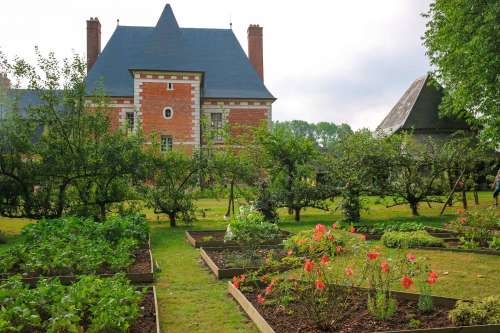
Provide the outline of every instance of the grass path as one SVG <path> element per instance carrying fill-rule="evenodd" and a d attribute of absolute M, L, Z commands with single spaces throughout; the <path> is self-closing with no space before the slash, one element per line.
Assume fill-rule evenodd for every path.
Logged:
<path fill-rule="evenodd" d="M 158 276 L 156 284 L 157 288 L 160 311 L 162 332 L 258 332 L 250 322 L 245 318 L 236 305 L 227 295 L 225 282 L 218 281 L 199 263 L 199 252 L 187 244 L 184 239 L 185 228 L 172 229 L 165 224 L 152 226 L 152 244 L 154 256 L 162 270 Z"/>

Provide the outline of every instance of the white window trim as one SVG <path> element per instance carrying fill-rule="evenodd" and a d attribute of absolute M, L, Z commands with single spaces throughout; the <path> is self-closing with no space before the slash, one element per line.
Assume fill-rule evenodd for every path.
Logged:
<path fill-rule="evenodd" d="M 174 112 L 172 107 L 171 107 L 168 106 L 163 109 L 162 114 L 165 119 L 172 119 Z M 166 110 L 170 110 L 170 117 L 167 117 L 165 114 Z"/>
<path fill-rule="evenodd" d="M 173 150 L 173 137 L 169 135 L 161 135 L 160 138 L 160 152 L 162 153 L 166 153 Z M 162 140 L 164 137 L 167 141 L 167 149 L 165 150 L 161 149 L 163 148 L 162 141 Z M 171 143 L 172 144 L 168 145 L 168 139 L 170 139 Z"/>
<path fill-rule="evenodd" d="M 167 81 L 167 91 L 173 91 L 174 89 L 174 83 L 169 81 Z"/>

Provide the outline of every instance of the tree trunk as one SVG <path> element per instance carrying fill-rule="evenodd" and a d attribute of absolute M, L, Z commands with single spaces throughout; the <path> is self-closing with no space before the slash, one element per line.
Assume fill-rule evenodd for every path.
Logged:
<path fill-rule="evenodd" d="M 228 205 L 227 210 L 225 216 L 228 216 L 228 218 L 231 214 L 231 207 L 233 211 L 233 216 L 234 214 L 234 183 L 233 179 L 230 183 L 230 188 L 228 201 Z"/>
<path fill-rule="evenodd" d="M 294 210 L 295 214 L 294 217 L 295 221 L 299 222 L 300 220 L 300 210 L 302 209 L 298 208 L 295 208 Z"/>
<path fill-rule="evenodd" d="M 419 215 L 418 210 L 418 202 L 410 202 L 410 206 L 412 211 L 412 215 L 414 216 L 418 216 Z"/>
<path fill-rule="evenodd" d="M 57 217 L 61 217 L 64 209 L 65 195 L 67 184 L 68 183 L 64 182 L 59 186 L 58 198 L 56 211 L 56 215 Z"/>
<path fill-rule="evenodd" d="M 103 222 L 106 218 L 106 204 L 104 203 L 98 203 L 99 208 L 100 212 L 99 220 Z"/>
<path fill-rule="evenodd" d="M 175 212 L 173 213 L 168 213 L 169 218 L 170 222 L 170 227 L 176 227 L 176 214 Z"/>
<path fill-rule="evenodd" d="M 464 190 L 462 190 L 462 197 L 463 209 L 466 210 L 467 210 L 468 206 L 466 194 L 466 191 Z"/>
<path fill-rule="evenodd" d="M 479 198 L 478 193 L 475 189 L 473 193 L 474 195 L 474 199 L 476 207 L 478 204 L 479 206 Z"/>

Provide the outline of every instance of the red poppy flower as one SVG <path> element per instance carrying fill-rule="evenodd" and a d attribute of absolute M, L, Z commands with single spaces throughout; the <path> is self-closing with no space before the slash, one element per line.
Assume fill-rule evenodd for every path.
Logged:
<path fill-rule="evenodd" d="M 321 290 L 322 290 L 326 287 L 323 281 L 319 279 L 318 278 L 315 282 L 316 289 Z"/>
<path fill-rule="evenodd" d="M 389 265 L 387 261 L 383 261 L 380 265 L 381 270 L 386 273 L 389 272 Z"/>
<path fill-rule="evenodd" d="M 465 212 L 461 209 L 457 209 L 456 212 L 458 215 L 461 215 Z"/>
<path fill-rule="evenodd" d="M 460 221 L 461 224 L 465 224 L 466 223 L 466 219 L 465 218 L 461 218 Z"/>
<path fill-rule="evenodd" d="M 414 262 L 416 261 L 416 257 L 412 254 L 411 253 L 408 253 L 407 252 L 406 257 L 409 262 Z"/>
<path fill-rule="evenodd" d="M 328 238 L 327 236 L 328 240 L 333 241 L 335 240 L 335 238 L 332 234 L 328 234 Z"/>
<path fill-rule="evenodd" d="M 329 262 L 330 261 L 328 256 L 324 255 L 323 255 L 320 262 L 321 262 L 322 265 L 327 265 Z"/>
<path fill-rule="evenodd" d="M 336 249 L 336 253 L 339 254 L 342 252 L 343 252 L 343 247 L 341 246 L 337 246 Z"/>
<path fill-rule="evenodd" d="M 314 262 L 308 259 L 306 259 L 304 265 L 304 271 L 309 273 L 310 272 L 311 272 L 314 266 Z"/>
<path fill-rule="evenodd" d="M 245 281 L 246 277 L 247 276 L 243 274 L 241 275 L 240 276 L 240 281 L 243 282 Z"/>
<path fill-rule="evenodd" d="M 239 282 L 240 282 L 237 276 L 234 276 L 232 280 L 232 283 L 235 288 L 239 288 Z"/>
<path fill-rule="evenodd" d="M 380 255 L 380 253 L 376 252 L 369 252 L 367 255 L 370 260 L 376 260 Z"/>
<path fill-rule="evenodd" d="M 261 305 L 263 305 L 265 303 L 265 299 L 260 293 L 257 297 L 257 302 Z"/>
<path fill-rule="evenodd" d="M 438 274 L 433 271 L 432 271 L 428 272 L 427 284 L 428 283 L 430 285 L 434 284 L 437 280 Z"/>
<path fill-rule="evenodd" d="M 332 225 L 332 229 L 337 229 L 337 227 L 338 227 L 336 223 L 333 223 Z"/>
<path fill-rule="evenodd" d="M 287 253 L 288 256 L 292 256 L 294 252 L 293 251 L 292 249 L 289 249 Z"/>
<path fill-rule="evenodd" d="M 360 234 L 359 237 L 360 240 L 365 241 L 366 239 L 366 235 L 364 234 Z"/>
<path fill-rule="evenodd" d="M 321 233 L 315 232 L 312 238 L 313 238 L 313 240 L 317 242 L 321 241 L 321 240 L 323 236 L 323 234 Z"/>
<path fill-rule="evenodd" d="M 326 232 L 326 228 L 325 225 L 321 224 L 317 224 L 315 228 L 315 232 L 317 233 L 324 234 Z"/>
<path fill-rule="evenodd" d="M 355 227 L 354 226 L 350 226 L 349 232 L 350 230 L 351 233 L 355 233 L 356 231 Z"/>
<path fill-rule="evenodd" d="M 345 267 L 345 274 L 348 276 L 352 276 L 353 274 L 353 269 L 351 267 L 347 267 L 346 269 Z"/>
<path fill-rule="evenodd" d="M 274 285 L 272 281 L 266 288 L 265 290 L 265 294 L 267 295 L 271 293 L 273 289 Z"/>
<path fill-rule="evenodd" d="M 406 275 L 404 275 L 401 279 L 400 281 L 402 286 L 406 289 L 410 288 L 410 287 L 413 283 L 412 279 Z"/>

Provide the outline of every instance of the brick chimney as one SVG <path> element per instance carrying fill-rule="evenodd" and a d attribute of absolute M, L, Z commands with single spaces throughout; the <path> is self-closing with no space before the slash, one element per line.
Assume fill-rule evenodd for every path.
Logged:
<path fill-rule="evenodd" d="M 11 82 L 5 73 L 0 73 L 0 90 L 5 89 L 10 89 L 11 85 Z"/>
<path fill-rule="evenodd" d="M 253 66 L 261 79 L 264 80 L 263 55 L 263 28 L 258 25 L 253 25 L 251 24 L 248 28 L 247 32 L 248 34 L 248 55 L 250 62 Z"/>
<path fill-rule="evenodd" d="M 87 72 L 89 72 L 96 61 L 101 52 L 101 25 L 97 17 L 93 18 L 92 17 L 87 21 Z"/>

